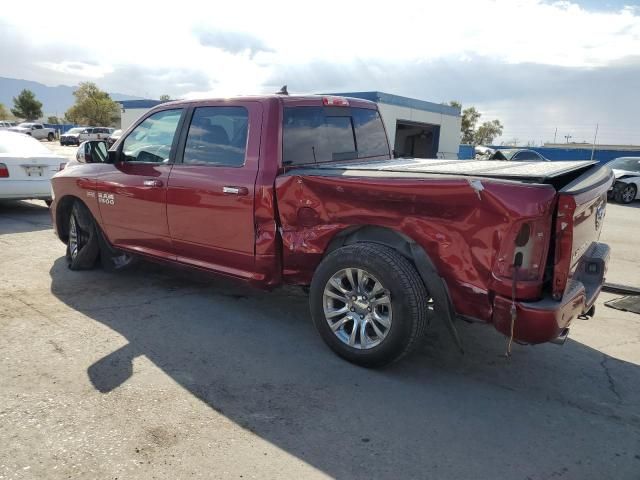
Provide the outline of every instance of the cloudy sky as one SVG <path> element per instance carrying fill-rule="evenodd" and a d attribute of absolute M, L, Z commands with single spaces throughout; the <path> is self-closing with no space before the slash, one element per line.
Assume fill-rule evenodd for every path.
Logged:
<path fill-rule="evenodd" d="M 273 92 L 286 83 L 292 93 L 381 90 L 440 103 L 455 99 L 483 111 L 483 119 L 499 118 L 505 126 L 503 140 L 552 141 L 556 128 L 559 142 L 569 133 L 574 141 L 591 140 L 599 123 L 599 143 L 640 143 L 640 5 L 637 0 L 586 0 L 564 1 L 520 0 L 469 0 L 357 2 L 325 0 L 321 2 L 244 2 L 170 1 L 164 2 L 110 1 L 97 4 L 40 2 L 32 0 L 5 4 L 0 13 L 0 76 L 33 80 L 52 86 L 90 80 L 109 91 L 154 98 L 164 93 L 180 98 Z"/>

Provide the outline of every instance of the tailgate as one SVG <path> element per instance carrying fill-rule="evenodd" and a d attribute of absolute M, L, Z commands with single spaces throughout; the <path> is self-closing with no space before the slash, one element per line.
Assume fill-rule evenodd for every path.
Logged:
<path fill-rule="evenodd" d="M 573 274 L 578 264 L 583 257 L 594 248 L 601 232 L 606 209 L 607 191 L 615 180 L 610 168 L 606 166 L 594 166 L 563 188 L 558 193 L 558 202 L 555 226 L 555 249 L 553 275 L 553 298 L 558 299 L 562 298 L 568 280 Z"/>

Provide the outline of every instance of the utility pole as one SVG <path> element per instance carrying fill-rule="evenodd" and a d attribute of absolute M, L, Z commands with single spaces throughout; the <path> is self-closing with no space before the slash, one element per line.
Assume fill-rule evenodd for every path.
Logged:
<path fill-rule="evenodd" d="M 558 128 L 556 126 L 554 136 L 554 142 L 553 142 L 555 145 L 556 141 L 556 140 Z"/>
<path fill-rule="evenodd" d="M 568 144 L 569 143 L 569 139 L 572 138 L 574 138 L 569 134 L 568 134 L 563 137 L 566 139 L 566 143 Z"/>
<path fill-rule="evenodd" d="M 593 160 L 594 156 L 596 141 L 598 132 L 599 124 L 596 124 L 596 126 L 593 143 L 592 146 L 591 160 Z"/>

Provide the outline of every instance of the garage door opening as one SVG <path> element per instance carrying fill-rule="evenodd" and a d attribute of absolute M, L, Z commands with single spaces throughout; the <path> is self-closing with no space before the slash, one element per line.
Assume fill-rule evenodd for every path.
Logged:
<path fill-rule="evenodd" d="M 436 158 L 439 145 L 440 126 L 438 125 L 405 121 L 397 121 L 395 137 L 394 152 L 396 157 Z"/>

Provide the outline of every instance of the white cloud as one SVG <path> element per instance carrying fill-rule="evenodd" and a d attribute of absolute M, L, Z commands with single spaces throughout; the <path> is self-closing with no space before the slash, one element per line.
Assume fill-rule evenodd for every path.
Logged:
<path fill-rule="evenodd" d="M 631 6 L 610 10 L 582 8 L 578 3 L 529 0 L 449 0 L 445 2 L 414 0 L 403 2 L 347 2 L 343 0 L 270 2 L 258 1 L 215 2 L 184 0 L 178 3 L 122 0 L 109 2 L 106 16 L 103 3 L 82 6 L 82 15 L 69 16 L 69 8 L 50 8 L 50 2 L 31 0 L 28 8 L 14 1 L 4 5 L 0 17 L 0 75 L 26 78 L 50 84 L 91 79 L 104 87 L 136 95 L 156 97 L 162 93 L 186 97 L 259 93 L 279 88 L 276 82 L 288 83 L 291 91 L 326 91 L 342 85 L 368 85 L 367 90 L 386 89 L 398 94 L 417 95 L 430 100 L 448 100 L 432 97 L 430 92 L 414 88 L 423 79 L 406 77 L 420 71 L 419 65 L 470 64 L 468 71 L 477 72 L 464 82 L 454 81 L 462 90 L 456 96 L 481 105 L 497 115 L 506 112 L 508 100 L 489 100 L 475 84 L 482 73 L 478 59 L 491 59 L 493 67 L 526 64 L 571 67 L 579 70 L 605 68 L 640 52 L 640 10 Z M 527 77 L 518 77 L 511 69 L 510 83 L 499 88 L 527 91 L 553 88 L 553 79 L 536 78 L 544 84 L 535 87 Z M 558 109 L 546 104 L 540 109 L 550 118 Z M 483 83 L 483 88 L 496 91 L 496 87 Z M 323 64 L 323 71 L 313 69 Z"/>

